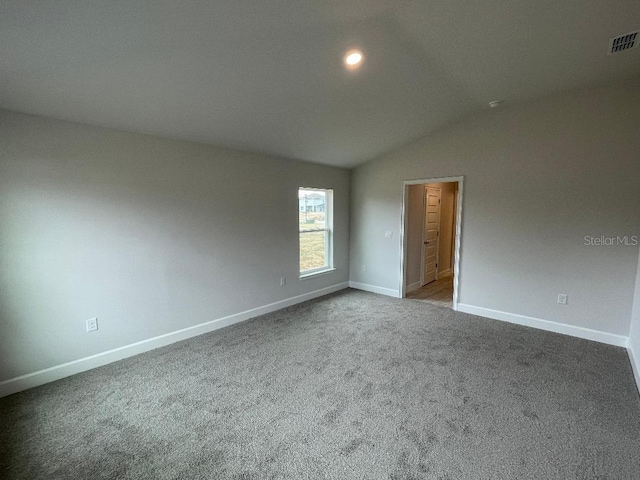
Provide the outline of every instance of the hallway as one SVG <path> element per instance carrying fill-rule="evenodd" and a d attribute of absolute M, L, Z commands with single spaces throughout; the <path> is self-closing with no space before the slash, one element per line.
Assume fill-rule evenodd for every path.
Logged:
<path fill-rule="evenodd" d="M 453 275 L 448 275 L 432 282 L 406 295 L 408 299 L 424 301 L 431 304 L 447 308 L 452 308 L 453 304 Z"/>

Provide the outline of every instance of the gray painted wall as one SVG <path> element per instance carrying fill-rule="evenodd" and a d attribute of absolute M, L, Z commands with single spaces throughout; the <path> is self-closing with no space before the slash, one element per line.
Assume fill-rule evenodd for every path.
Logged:
<path fill-rule="evenodd" d="M 634 358 L 636 362 L 637 375 L 640 379 L 640 260 L 638 261 L 637 271 L 633 307 L 629 338 L 629 347 L 633 350 Z M 638 388 L 640 389 L 640 384 L 638 384 Z"/>
<path fill-rule="evenodd" d="M 640 82 L 636 80 L 607 87 L 583 90 L 523 105 L 505 106 L 423 138 L 401 149 L 359 167 L 352 173 L 351 208 L 351 281 L 397 290 L 399 283 L 400 234 L 385 239 L 384 230 L 400 231 L 403 180 L 464 175 L 460 303 L 466 304 L 628 336 L 637 271 L 638 248 L 626 246 L 585 246 L 585 235 L 599 236 L 635 235 L 640 224 L 640 107 Z M 556 302 L 558 292 L 569 294 L 569 304 L 563 307 Z"/>
<path fill-rule="evenodd" d="M 319 289 L 348 281 L 349 171 L 147 136 L 114 131 L 43 118 L 0 111 L 0 350 L 0 381 Z M 298 186 L 334 188 L 335 216 L 335 273 L 298 281 Z M 99 331 L 86 334 L 85 319 L 99 317 Z M 280 276 L 287 276 L 287 285 L 280 288 Z"/>

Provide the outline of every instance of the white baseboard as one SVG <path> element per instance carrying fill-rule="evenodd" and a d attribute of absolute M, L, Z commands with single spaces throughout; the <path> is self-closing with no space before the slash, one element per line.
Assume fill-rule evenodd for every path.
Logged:
<path fill-rule="evenodd" d="M 576 326 L 554 322 L 537 318 L 480 307 L 459 303 L 458 306 L 458 311 L 507 322 L 571 336 L 617 346 L 624 347 L 628 347 L 628 337 Z"/>
<path fill-rule="evenodd" d="M 376 286 L 357 282 L 349 281 L 349 287 L 352 288 L 380 294 L 397 298 L 400 298 L 399 291 L 397 290 Z"/>
<path fill-rule="evenodd" d="M 452 273 L 450 267 L 449 269 L 443 270 L 443 271 L 438 273 L 438 277 L 441 278 L 443 278 L 451 275 Z"/>
<path fill-rule="evenodd" d="M 0 382 L 0 398 L 11 394 L 57 380 L 142 353 L 183 340 L 206 333 L 293 305 L 338 291 L 349 287 L 348 281 L 335 285 L 252 309 L 165 334 L 90 356 Z"/>
<path fill-rule="evenodd" d="M 406 286 L 406 293 L 409 293 L 418 289 L 421 288 L 421 282 L 419 281 L 414 283 L 413 283 Z"/>
<path fill-rule="evenodd" d="M 640 352 L 635 352 L 633 348 L 630 344 L 627 350 L 632 368 L 634 374 L 636 385 L 638 389 L 639 395 L 640 393 Z M 635 354 L 638 353 L 639 355 Z"/>

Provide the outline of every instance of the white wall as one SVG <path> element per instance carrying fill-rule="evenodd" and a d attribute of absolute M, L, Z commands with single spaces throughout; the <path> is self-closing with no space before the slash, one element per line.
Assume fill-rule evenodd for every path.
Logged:
<path fill-rule="evenodd" d="M 452 273 L 452 251 L 454 235 L 453 234 L 454 212 L 454 205 L 455 183 L 449 182 L 437 184 L 441 189 L 441 210 L 439 247 L 438 270 L 440 277 L 445 273 Z"/>
<path fill-rule="evenodd" d="M 423 236 L 424 208 L 424 184 L 408 185 L 407 212 L 407 224 L 406 279 L 407 291 L 411 291 L 420 287 L 421 275 L 421 261 Z"/>
<path fill-rule="evenodd" d="M 584 235 L 637 235 L 640 222 L 640 81 L 636 80 L 607 87 L 582 90 L 528 104 L 495 109 L 418 141 L 353 170 L 351 197 L 351 281 L 393 291 L 398 290 L 400 235 L 385 239 L 384 230 L 400 231 L 403 180 L 464 175 L 460 303 L 609 333 L 627 337 L 637 273 L 638 248 L 626 246 L 584 246 Z M 556 303 L 558 293 L 569 294 L 569 305 L 562 306 Z"/>
<path fill-rule="evenodd" d="M 0 380 L 4 380 L 333 285 L 348 281 L 349 171 L 221 149 L 208 146 L 101 129 L 78 124 L 0 111 Z M 335 273 L 303 281 L 298 281 L 298 186 L 334 188 L 335 216 Z M 99 331 L 86 334 L 85 319 L 99 317 Z M 286 287 L 280 287 L 280 276 L 287 276 Z"/>

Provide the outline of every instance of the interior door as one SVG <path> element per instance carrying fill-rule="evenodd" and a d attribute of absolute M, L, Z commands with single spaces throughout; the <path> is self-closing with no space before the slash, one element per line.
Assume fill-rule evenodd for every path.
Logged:
<path fill-rule="evenodd" d="M 423 279 L 422 284 L 423 286 L 437 279 L 438 246 L 439 238 L 440 216 L 441 190 L 439 188 L 427 186 L 425 189 L 425 216 L 423 236 Z"/>

